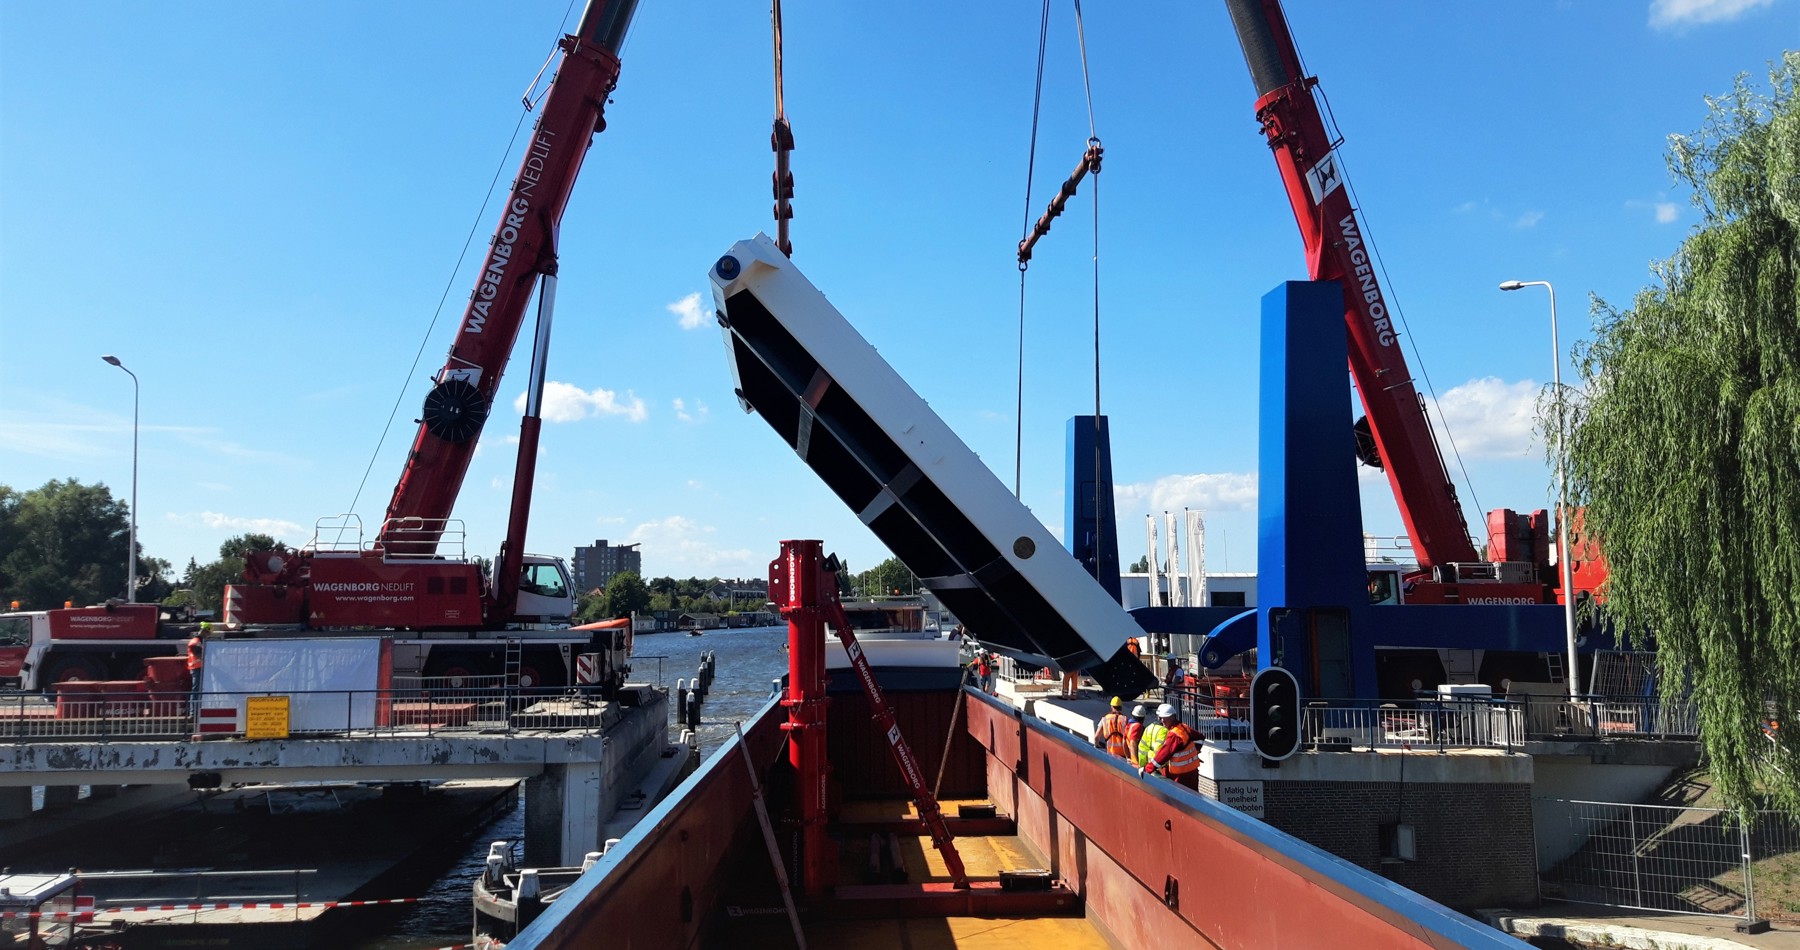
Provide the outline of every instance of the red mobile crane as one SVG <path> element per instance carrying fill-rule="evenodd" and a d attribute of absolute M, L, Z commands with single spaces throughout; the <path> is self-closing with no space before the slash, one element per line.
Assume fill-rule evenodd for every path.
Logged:
<path fill-rule="evenodd" d="M 1489 561 L 1477 553 L 1456 494 L 1400 348 L 1390 309 L 1343 173 L 1314 94 L 1318 78 L 1305 75 L 1278 0 L 1226 0 L 1257 93 L 1256 114 L 1275 159 L 1304 242 L 1310 277 L 1341 282 L 1344 292 L 1350 368 L 1366 417 L 1357 426 L 1359 458 L 1385 471 L 1421 569 L 1407 578 L 1408 602 L 1546 603 L 1561 600 L 1562 593 L 1548 562 L 1550 522 L 1544 510 L 1525 515 L 1503 508 L 1488 513 Z M 1592 592 L 1605 574 L 1597 552 L 1577 551 L 1575 588 Z M 1468 583 L 1481 583 L 1479 590 L 1459 590 Z"/>
<path fill-rule="evenodd" d="M 307 551 L 247 554 L 244 582 L 227 588 L 225 619 L 230 626 L 301 625 L 311 628 L 367 628 L 461 632 L 465 639 L 518 640 L 525 625 L 567 625 L 574 599 L 566 569 L 558 559 L 522 554 L 534 474 L 557 266 L 557 229 L 592 137 L 604 129 L 604 107 L 620 73 L 619 53 L 638 0 L 588 0 L 576 31 L 558 43 L 561 56 L 446 362 L 425 401 L 420 426 L 376 540 L 364 547 L 357 528 L 350 544 L 325 544 L 323 531 Z M 507 533 L 489 582 L 474 561 L 438 556 L 439 544 L 460 534 L 450 515 L 538 280 L 543 283 Z M 463 647 L 457 670 L 500 673 L 498 655 Z M 540 681 L 558 685 L 552 673 Z"/>

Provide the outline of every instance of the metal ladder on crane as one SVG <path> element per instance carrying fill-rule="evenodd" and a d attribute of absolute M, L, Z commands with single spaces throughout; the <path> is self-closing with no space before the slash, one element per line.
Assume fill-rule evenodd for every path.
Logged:
<path fill-rule="evenodd" d="M 1544 653 L 1543 656 L 1547 663 L 1551 684 L 1563 684 L 1567 680 L 1564 665 L 1564 657 L 1559 653 Z"/>
<path fill-rule="evenodd" d="M 504 677 L 503 684 L 508 691 L 516 691 L 520 685 L 520 678 L 522 667 L 522 642 L 520 638 L 510 637 L 504 643 L 503 673 Z"/>

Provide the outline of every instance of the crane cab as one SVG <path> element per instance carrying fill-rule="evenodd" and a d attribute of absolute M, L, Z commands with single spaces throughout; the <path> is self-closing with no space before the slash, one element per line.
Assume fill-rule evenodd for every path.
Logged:
<path fill-rule="evenodd" d="M 572 579 L 564 562 L 559 558 L 543 555 L 526 554 L 523 559 L 516 603 L 511 620 L 520 623 L 547 624 L 567 624 L 574 613 L 575 599 Z"/>

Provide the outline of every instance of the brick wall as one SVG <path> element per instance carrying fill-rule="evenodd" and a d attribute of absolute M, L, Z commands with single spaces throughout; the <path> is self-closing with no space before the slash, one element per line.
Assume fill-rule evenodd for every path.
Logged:
<path fill-rule="evenodd" d="M 1264 786 L 1265 822 L 1459 911 L 1496 906 L 1525 907 L 1537 905 L 1537 883 L 1530 789 L 1528 784 L 1269 781 Z M 1417 861 L 1383 863 L 1381 826 L 1397 821 L 1408 823 L 1414 828 Z M 1202 792 L 1217 797 L 1216 785 L 1202 777 Z"/>

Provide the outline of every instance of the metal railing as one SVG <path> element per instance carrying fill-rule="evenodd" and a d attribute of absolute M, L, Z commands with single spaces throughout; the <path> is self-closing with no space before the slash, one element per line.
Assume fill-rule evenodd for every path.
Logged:
<path fill-rule="evenodd" d="M 1447 750 L 1454 748 L 1494 749 L 1509 752 L 1521 751 L 1526 737 L 1524 704 L 1517 700 L 1431 697 L 1402 702 L 1348 699 L 1312 700 L 1302 709 L 1302 750 L 1322 752 L 1358 752 L 1382 748 Z M 1215 696 L 1202 687 L 1165 687 L 1162 700 L 1175 706 L 1183 719 L 1206 733 L 1209 740 L 1225 743 L 1229 750 L 1250 737 L 1248 698 L 1240 696 Z"/>
<path fill-rule="evenodd" d="M 189 871 L 76 871 L 84 893 L 95 898 L 95 908 L 103 910 L 111 907 L 189 903 L 296 901 L 307 894 L 301 880 L 318 874 L 317 869 L 289 869 L 285 870 Z"/>
<path fill-rule="evenodd" d="M 1544 897 L 1625 908 L 1742 918 L 1747 929 L 1770 919 L 1800 921 L 1800 825 L 1774 811 L 1758 812 L 1749 826 L 1735 820 L 1735 813 L 1720 809 L 1549 799 L 1536 799 L 1540 827 L 1560 827 L 1578 850 L 1539 875 Z M 1759 880 L 1765 893 L 1758 899 Z"/>
<path fill-rule="evenodd" d="M 1698 735 L 1695 710 L 1691 703 L 1671 704 L 1655 698 L 1590 697 L 1582 700 L 1532 696 L 1500 698 L 1443 697 L 1424 692 L 1410 700 L 1312 699 L 1303 712 L 1303 747 L 1323 751 L 1349 751 L 1379 748 L 1502 748 L 1515 752 L 1527 741 L 1562 740 L 1691 740 Z M 1214 696 L 1207 681 L 1193 687 L 1167 687 L 1145 693 L 1145 700 L 1175 704 L 1184 720 L 1217 733 L 1219 738 L 1248 737 L 1248 703 L 1240 696 Z"/>
<path fill-rule="evenodd" d="M 1658 697 L 1589 695 L 1573 700 L 1566 697 L 1524 696 L 1516 700 L 1524 704 L 1527 737 L 1534 740 L 1573 740 L 1692 739 L 1698 737 L 1697 708 L 1691 701 L 1666 701 Z"/>
<path fill-rule="evenodd" d="M 383 690 L 271 691 L 193 694 L 187 691 L 41 694 L 30 692 L 0 693 L 0 741 L 57 741 L 164 740 L 198 738 L 243 738 L 251 728 L 249 700 L 276 697 L 287 698 L 287 735 L 312 737 L 430 736 L 434 734 L 531 730 L 602 732 L 608 706 L 591 693 L 578 688 L 525 688 L 500 686 L 448 687 L 443 679 L 422 679 Z"/>

